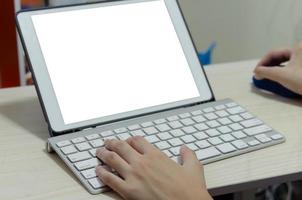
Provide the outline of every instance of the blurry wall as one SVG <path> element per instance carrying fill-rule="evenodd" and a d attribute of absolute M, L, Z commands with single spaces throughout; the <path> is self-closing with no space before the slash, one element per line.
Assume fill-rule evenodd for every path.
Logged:
<path fill-rule="evenodd" d="M 225 62 L 255 58 L 259 58 L 266 52 L 271 49 L 285 46 L 289 46 L 302 41 L 302 1 L 300 0 L 211 0 L 179 0 L 185 16 L 198 49 L 205 49 L 211 41 L 217 41 L 218 46 L 214 53 L 214 62 Z"/>

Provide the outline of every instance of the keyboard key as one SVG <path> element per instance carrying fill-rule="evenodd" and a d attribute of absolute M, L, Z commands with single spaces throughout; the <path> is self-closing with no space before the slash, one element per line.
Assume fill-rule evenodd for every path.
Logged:
<path fill-rule="evenodd" d="M 126 140 L 132 136 L 128 133 L 121 133 L 123 134 L 119 134 L 117 137 L 121 140 Z"/>
<path fill-rule="evenodd" d="M 245 128 L 249 128 L 255 126 L 257 126 L 262 124 L 264 123 L 260 120 L 255 118 L 253 119 L 251 119 L 240 122 L 240 124 L 244 126 Z"/>
<path fill-rule="evenodd" d="M 201 115 L 202 113 L 202 111 L 200 110 L 195 110 L 197 111 L 193 111 L 190 113 L 194 116 Z"/>
<path fill-rule="evenodd" d="M 221 123 L 223 125 L 227 125 L 232 123 L 232 121 L 230 119 L 226 118 L 221 118 L 216 120 L 220 121 L 218 122 Z"/>
<path fill-rule="evenodd" d="M 85 179 L 90 179 L 96 177 L 96 169 L 94 168 L 86 170 L 85 170 L 81 172 L 81 173 Z"/>
<path fill-rule="evenodd" d="M 203 149 L 208 147 L 212 145 L 207 141 L 205 140 L 201 140 L 203 141 L 198 141 L 194 143 L 200 148 Z"/>
<path fill-rule="evenodd" d="M 215 106 L 216 111 L 217 110 L 221 110 L 226 109 L 226 106 L 224 105 L 217 105 L 219 106 Z"/>
<path fill-rule="evenodd" d="M 229 143 L 223 143 L 225 144 L 221 144 L 216 147 L 221 151 L 221 152 L 225 154 L 225 153 L 229 153 L 235 151 L 236 149 L 234 146 Z"/>
<path fill-rule="evenodd" d="M 132 131 L 135 130 L 142 128 L 139 126 L 141 125 L 136 124 L 134 125 L 128 126 L 128 130 Z"/>
<path fill-rule="evenodd" d="M 77 152 L 76 148 L 72 145 L 68 146 L 66 146 L 61 148 L 61 151 L 66 155 L 71 154 Z"/>
<path fill-rule="evenodd" d="M 100 133 L 100 134 L 102 137 L 106 137 L 110 136 L 114 134 L 113 131 L 112 131 L 108 130 L 110 131 L 105 131 Z"/>
<path fill-rule="evenodd" d="M 242 150 L 240 149 L 244 149 L 248 147 L 248 146 L 244 141 L 240 140 L 235 140 L 237 141 L 233 141 L 232 143 L 236 148 Z"/>
<path fill-rule="evenodd" d="M 191 116 L 190 113 L 185 113 L 177 115 L 182 119 L 183 119 L 187 118 Z"/>
<path fill-rule="evenodd" d="M 234 122 L 239 122 L 243 120 L 242 116 L 241 118 L 240 115 L 235 115 L 228 117 Z"/>
<path fill-rule="evenodd" d="M 91 156 L 87 151 L 85 152 L 81 152 L 72 154 L 68 156 L 67 156 L 70 161 L 72 162 L 76 162 L 84 160 L 91 158 Z"/>
<path fill-rule="evenodd" d="M 229 116 L 229 113 L 225 112 L 227 111 L 222 110 L 221 111 L 217 111 L 214 113 L 220 117 L 224 117 Z"/>
<path fill-rule="evenodd" d="M 131 131 L 131 135 L 134 136 L 145 136 L 146 134 L 141 130 L 134 130 L 136 131 Z"/>
<path fill-rule="evenodd" d="M 182 129 L 186 134 L 191 134 L 197 131 L 194 127 L 190 126 L 188 127 L 186 127 Z"/>
<path fill-rule="evenodd" d="M 110 136 L 103 138 L 104 141 L 108 140 L 117 139 L 117 137 L 113 135 L 111 136 Z"/>
<path fill-rule="evenodd" d="M 188 118 L 184 119 L 182 119 L 181 122 L 183 124 L 186 126 L 189 126 L 195 124 L 195 123 L 192 119 Z"/>
<path fill-rule="evenodd" d="M 86 141 L 84 137 L 78 137 L 76 138 L 75 138 L 71 140 L 73 144 L 81 143 Z"/>
<path fill-rule="evenodd" d="M 175 148 L 171 148 L 170 151 L 174 156 L 176 156 L 180 155 L 180 148 L 182 147 L 173 147 Z"/>
<path fill-rule="evenodd" d="M 167 140 L 172 138 L 172 134 L 171 136 L 168 132 L 163 132 L 165 133 L 159 133 L 157 136 L 162 140 Z"/>
<path fill-rule="evenodd" d="M 212 112 L 214 112 L 216 110 L 212 107 L 207 108 L 203 109 L 203 112 L 207 113 Z"/>
<path fill-rule="evenodd" d="M 154 123 L 158 125 L 158 124 L 162 124 L 166 122 L 166 119 L 157 119 L 159 120 L 155 120 Z"/>
<path fill-rule="evenodd" d="M 184 143 L 178 138 L 174 138 L 167 141 L 174 147 L 182 145 Z"/>
<path fill-rule="evenodd" d="M 251 136 L 256 135 L 262 133 L 268 132 L 272 130 L 271 128 L 266 125 L 262 125 L 258 126 L 246 129 L 244 131 L 247 135 Z"/>
<path fill-rule="evenodd" d="M 237 106 L 238 104 L 234 102 L 232 102 L 225 105 L 229 108 Z"/>
<path fill-rule="evenodd" d="M 191 143 L 197 140 L 191 135 L 184 135 L 186 136 L 182 136 L 181 139 L 185 142 L 183 143 L 189 144 L 187 143 Z"/>
<path fill-rule="evenodd" d="M 237 132 L 233 132 L 232 134 L 235 138 L 240 139 L 247 137 L 248 136 L 241 131 L 235 131 Z"/>
<path fill-rule="evenodd" d="M 179 120 L 179 117 L 175 115 L 175 116 L 168 117 L 167 120 L 171 122 L 174 121 Z"/>
<path fill-rule="evenodd" d="M 68 140 L 63 140 L 65 141 L 61 141 L 55 144 L 60 148 L 66 146 L 71 145 L 71 142 Z"/>
<path fill-rule="evenodd" d="M 185 135 L 185 134 L 182 130 L 178 129 L 177 130 L 173 130 L 169 132 L 175 137 L 179 137 Z"/>
<path fill-rule="evenodd" d="M 160 141 L 158 137 L 154 135 L 149 136 L 145 137 L 145 138 L 148 142 L 152 144 Z"/>
<path fill-rule="evenodd" d="M 260 144 L 260 142 L 256 140 L 252 140 L 247 143 L 251 146 L 256 146 Z"/>
<path fill-rule="evenodd" d="M 247 113 L 244 113 L 240 114 L 242 118 L 243 117 L 245 119 L 250 119 L 255 117 L 249 113 L 245 112 Z"/>
<path fill-rule="evenodd" d="M 116 129 L 113 131 L 117 134 L 120 134 L 126 132 L 127 132 L 127 128 L 123 127 L 121 128 Z"/>
<path fill-rule="evenodd" d="M 204 149 L 197 151 L 196 150 L 196 155 L 198 159 L 199 160 L 203 160 L 214 157 L 222 154 L 214 147 L 210 147 L 205 149 Z"/>
<path fill-rule="evenodd" d="M 235 131 L 237 131 L 242 129 L 245 127 L 243 127 L 238 123 L 233 123 L 235 124 L 230 124 L 229 127 Z"/>
<path fill-rule="evenodd" d="M 174 121 L 169 123 L 168 123 L 170 127 L 172 127 L 174 129 L 180 128 L 184 126 L 178 121 Z"/>
<path fill-rule="evenodd" d="M 171 152 L 168 150 L 164 150 L 163 153 L 167 155 L 166 156 L 170 157 L 169 158 L 173 156 Z"/>
<path fill-rule="evenodd" d="M 220 126 L 220 124 L 215 120 L 211 120 L 213 121 L 209 121 L 205 123 L 212 128 L 214 128 Z"/>
<path fill-rule="evenodd" d="M 261 135 L 257 135 L 255 136 L 260 142 L 265 143 L 272 141 L 272 139 L 268 137 L 268 136 L 264 134 L 259 134 Z"/>
<path fill-rule="evenodd" d="M 204 115 L 208 120 L 213 120 L 218 118 L 219 117 L 215 114 L 213 113 L 209 113 Z"/>
<path fill-rule="evenodd" d="M 86 142 L 82 142 L 84 143 L 80 143 L 75 145 L 78 150 L 81 151 L 85 151 L 91 149 L 91 146 Z"/>
<path fill-rule="evenodd" d="M 206 118 L 205 118 L 202 116 L 196 116 L 192 118 L 195 122 L 199 123 L 207 121 Z"/>
<path fill-rule="evenodd" d="M 221 134 L 220 132 L 215 129 L 210 129 L 206 131 L 207 135 L 209 135 L 211 137 L 217 136 Z"/>
<path fill-rule="evenodd" d="M 229 133 L 233 131 L 230 129 L 230 128 L 226 126 L 224 126 L 217 128 L 219 131 L 220 132 L 223 134 Z"/>
<path fill-rule="evenodd" d="M 92 140 L 100 138 L 101 137 L 97 134 L 94 134 L 86 136 L 87 141 L 88 140 Z"/>
<path fill-rule="evenodd" d="M 223 141 L 228 142 L 235 140 L 235 138 L 230 134 L 226 134 L 219 137 L 223 140 Z"/>
<path fill-rule="evenodd" d="M 171 130 L 171 128 L 166 124 L 159 124 L 161 125 L 157 125 L 156 128 L 161 132 L 165 132 Z"/>
<path fill-rule="evenodd" d="M 156 129 L 153 127 L 147 127 L 149 128 L 145 128 L 144 131 L 147 135 L 151 135 L 157 133 L 158 133 L 157 129 Z"/>
<path fill-rule="evenodd" d="M 280 134 L 274 134 L 276 135 L 272 135 L 271 138 L 274 140 L 278 140 L 283 139 L 283 136 Z"/>
<path fill-rule="evenodd" d="M 189 143 L 191 144 L 186 144 L 187 147 L 193 151 L 195 151 L 199 149 L 194 143 Z"/>
<path fill-rule="evenodd" d="M 80 171 L 92 168 L 94 168 L 102 163 L 96 158 L 93 158 L 88 160 L 82 161 L 75 163 L 75 167 Z"/>
<path fill-rule="evenodd" d="M 223 142 L 220 138 L 216 137 L 212 137 L 214 138 L 209 138 L 208 141 L 213 145 L 217 145 L 223 143 Z"/>
<path fill-rule="evenodd" d="M 207 136 L 206 134 L 202 132 L 199 132 L 192 135 L 199 140 L 202 140 L 208 138 L 208 134 Z"/>
<path fill-rule="evenodd" d="M 155 145 L 158 149 L 162 150 L 170 148 L 171 146 L 168 142 L 164 141 L 162 141 L 155 144 Z"/>
<path fill-rule="evenodd" d="M 149 127 L 155 125 L 151 122 L 146 122 L 144 123 L 143 123 L 140 125 L 144 128 Z"/>
<path fill-rule="evenodd" d="M 94 179 L 89 179 L 88 181 L 91 186 L 95 189 L 101 189 L 99 188 L 106 186 L 97 178 L 92 178 Z"/>
<path fill-rule="evenodd" d="M 209 128 L 206 124 L 202 123 L 199 124 L 194 125 L 194 127 L 200 131 L 203 131 L 209 129 Z"/>
<path fill-rule="evenodd" d="M 235 107 L 227 109 L 228 112 L 233 115 L 238 114 L 246 111 L 244 110 L 246 109 L 241 108 L 243 107 L 238 106 L 236 107 Z"/>
<path fill-rule="evenodd" d="M 96 157 L 96 149 L 92 149 L 88 151 L 90 152 L 88 153 L 90 153 L 92 157 Z"/>

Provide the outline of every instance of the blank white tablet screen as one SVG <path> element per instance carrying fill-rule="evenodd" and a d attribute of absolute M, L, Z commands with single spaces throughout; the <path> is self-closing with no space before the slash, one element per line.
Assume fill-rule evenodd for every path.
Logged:
<path fill-rule="evenodd" d="M 33 22 L 61 112 L 65 124 L 69 124 L 135 110 L 193 98 L 200 96 L 190 69 L 167 9 L 163 0 L 119 5 L 64 12 L 36 15 L 31 17 Z"/>

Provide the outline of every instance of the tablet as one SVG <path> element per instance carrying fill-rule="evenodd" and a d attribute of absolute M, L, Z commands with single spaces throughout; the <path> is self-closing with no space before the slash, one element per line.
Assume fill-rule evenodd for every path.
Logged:
<path fill-rule="evenodd" d="M 127 119 L 148 114 L 215 100 L 213 94 L 201 64 L 198 59 L 197 52 L 183 17 L 176 0 L 124 0 L 122 1 L 112 1 L 28 11 L 18 13 L 17 18 L 18 28 L 26 54 L 28 58 L 39 98 L 51 132 L 55 135 Z"/>

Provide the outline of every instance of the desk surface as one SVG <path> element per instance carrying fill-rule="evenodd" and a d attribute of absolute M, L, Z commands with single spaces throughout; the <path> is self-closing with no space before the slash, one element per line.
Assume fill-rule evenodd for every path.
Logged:
<path fill-rule="evenodd" d="M 284 133 L 287 139 L 286 143 L 214 163 L 205 166 L 207 184 L 211 192 L 215 194 L 220 194 L 276 182 L 291 180 L 302 178 L 302 134 L 301 130 L 302 114 L 302 101 L 289 100 L 269 94 L 261 94 L 250 85 L 253 67 L 257 61 L 248 61 L 243 62 L 215 65 L 205 68 L 217 99 L 232 98 L 280 132 Z M 42 199 L 84 199 L 108 199 L 117 198 L 115 194 L 110 193 L 93 196 L 89 194 L 79 183 L 56 154 L 50 154 L 45 151 L 45 142 L 48 136 L 47 129 L 34 88 L 29 86 L 24 88 L 0 89 L 0 199 L 21 199 L 25 200 Z"/>

